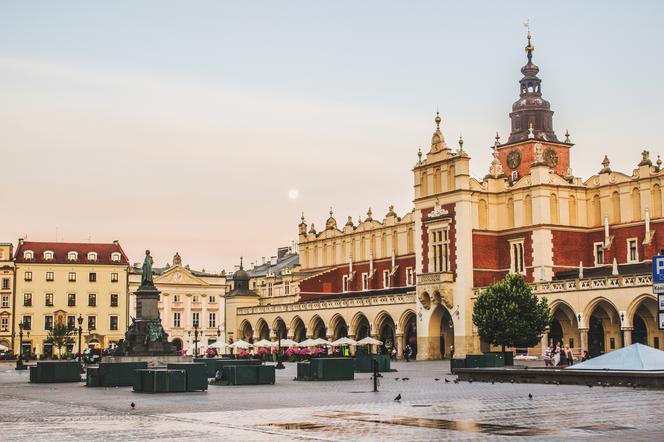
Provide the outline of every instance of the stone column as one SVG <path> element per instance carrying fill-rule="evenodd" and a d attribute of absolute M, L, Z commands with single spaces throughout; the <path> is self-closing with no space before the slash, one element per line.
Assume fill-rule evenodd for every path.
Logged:
<path fill-rule="evenodd" d="M 351 356 L 355 356 L 355 354 L 357 350 L 357 346 L 350 346 L 350 350 Z M 355 334 L 351 334 L 349 329 L 349 331 L 348 338 L 351 339 L 355 340 Z"/>
<path fill-rule="evenodd" d="M 548 344 L 548 331 L 544 333 L 541 340 L 541 354 L 544 355 Z"/>
<path fill-rule="evenodd" d="M 621 329 L 623 333 L 624 339 L 624 347 L 626 347 L 632 344 L 632 330 L 634 330 L 630 327 L 625 327 Z"/>
<path fill-rule="evenodd" d="M 403 333 L 397 333 L 395 336 L 395 343 L 397 351 L 397 355 L 396 356 L 397 360 L 401 360 L 403 356 L 402 357 L 403 353 L 405 338 Z"/>
<path fill-rule="evenodd" d="M 580 346 L 581 344 L 581 352 L 583 355 L 583 352 L 588 350 L 588 329 L 586 328 L 579 328 L 579 332 L 581 341 Z"/>

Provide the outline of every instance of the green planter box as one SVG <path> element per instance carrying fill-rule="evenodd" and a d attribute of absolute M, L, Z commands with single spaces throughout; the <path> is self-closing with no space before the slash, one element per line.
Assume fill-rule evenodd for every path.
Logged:
<path fill-rule="evenodd" d="M 353 380 L 355 371 L 355 361 L 351 358 L 313 358 L 308 364 L 308 373 L 305 373 L 306 369 L 304 365 L 300 369 L 300 364 L 298 364 L 298 376 L 297 380 L 312 380 L 321 381 L 344 380 Z"/>
<path fill-rule="evenodd" d="M 466 356 L 465 362 L 466 366 L 465 368 L 485 368 L 486 366 L 486 360 L 484 355 L 483 354 L 479 355 L 472 355 L 470 354 Z"/>
<path fill-rule="evenodd" d="M 208 366 L 204 363 L 171 363 L 166 365 L 168 370 L 185 370 L 186 374 L 186 391 L 195 391 L 200 390 L 204 391 L 208 389 Z"/>
<path fill-rule="evenodd" d="M 186 370 L 153 369 L 136 370 L 136 376 L 133 387 L 134 391 L 139 392 L 159 393 L 166 392 L 182 392 L 186 391 Z"/>
<path fill-rule="evenodd" d="M 453 374 L 455 370 L 459 368 L 466 368 L 466 359 L 464 358 L 453 358 L 451 361 L 451 370 Z"/>
<path fill-rule="evenodd" d="M 100 387 L 99 368 L 97 367 L 88 367 L 86 371 L 86 386 L 89 387 Z"/>
<path fill-rule="evenodd" d="M 235 366 L 259 366 L 263 364 L 262 361 L 253 359 L 244 359 L 240 360 L 228 359 L 215 359 L 215 368 L 213 373 L 211 377 L 215 377 L 217 369 L 221 374 L 221 380 L 225 380 L 224 371 L 224 367 Z"/>
<path fill-rule="evenodd" d="M 215 375 L 217 370 L 217 361 L 219 361 L 219 359 L 213 358 L 195 358 L 193 361 L 196 363 L 204 363 L 206 366 L 206 375 L 208 378 L 212 378 L 216 376 Z"/>
<path fill-rule="evenodd" d="M 500 367 L 504 367 L 505 363 L 504 356 L 502 352 L 488 352 L 484 354 L 485 363 L 485 367 L 492 368 Z"/>
<path fill-rule="evenodd" d="M 358 372 L 373 372 L 373 362 L 374 360 L 378 361 L 378 372 L 389 372 L 391 368 L 389 355 L 377 355 L 361 354 L 355 356 L 355 370 Z"/>
<path fill-rule="evenodd" d="M 311 378 L 311 363 L 309 362 L 300 362 L 298 363 L 297 364 L 297 380 L 307 380 Z"/>
<path fill-rule="evenodd" d="M 109 363 L 100 363 L 98 368 L 88 368 L 87 373 L 87 386 L 93 387 L 96 386 L 108 387 L 125 386 L 132 386 L 134 381 L 135 371 L 139 369 L 147 369 L 147 362 L 113 362 Z"/>
<path fill-rule="evenodd" d="M 41 361 L 36 363 L 36 366 L 30 366 L 30 382 L 35 383 L 50 383 L 73 382 L 81 382 L 80 369 L 80 364 L 76 361 Z"/>
<path fill-rule="evenodd" d="M 243 365 L 237 366 L 233 365 L 224 367 L 224 378 L 228 386 L 229 385 L 244 385 L 275 384 L 275 366 L 255 365 Z"/>

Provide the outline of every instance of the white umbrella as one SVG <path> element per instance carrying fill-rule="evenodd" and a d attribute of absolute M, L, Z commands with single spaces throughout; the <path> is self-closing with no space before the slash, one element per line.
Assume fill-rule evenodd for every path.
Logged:
<path fill-rule="evenodd" d="M 315 346 L 317 345 L 314 339 L 307 339 L 297 344 L 298 347 L 310 347 Z"/>
<path fill-rule="evenodd" d="M 271 341 L 264 339 L 262 339 L 254 343 L 254 347 L 271 347 L 275 346 L 275 343 Z"/>
<path fill-rule="evenodd" d="M 279 340 L 278 340 L 272 343 L 275 347 L 280 345 L 282 347 L 293 347 L 298 345 L 298 343 L 293 340 L 289 339 L 281 339 L 279 344 Z"/>
<path fill-rule="evenodd" d="M 354 340 L 347 337 L 343 337 L 331 343 L 332 346 L 344 346 L 357 345 L 357 341 Z"/>
<path fill-rule="evenodd" d="M 225 348 L 229 346 L 230 345 L 223 341 L 216 341 L 208 346 L 208 348 L 212 348 L 217 349 Z"/>
<path fill-rule="evenodd" d="M 381 341 L 373 338 L 369 336 L 366 337 L 357 342 L 357 345 L 363 345 L 361 346 L 368 345 L 381 345 L 384 343 Z"/>
<path fill-rule="evenodd" d="M 332 343 L 322 338 L 317 338 L 313 340 L 314 344 L 314 345 L 318 346 L 319 345 L 328 345 L 326 346 L 332 345 Z"/>
<path fill-rule="evenodd" d="M 232 348 L 237 348 L 248 349 L 252 347 L 253 345 L 243 340 L 240 340 L 236 341 L 232 344 L 229 346 Z"/>
<path fill-rule="evenodd" d="M 0 345 L 0 351 L 8 351 L 9 349 L 9 348 L 1 344 Z"/>

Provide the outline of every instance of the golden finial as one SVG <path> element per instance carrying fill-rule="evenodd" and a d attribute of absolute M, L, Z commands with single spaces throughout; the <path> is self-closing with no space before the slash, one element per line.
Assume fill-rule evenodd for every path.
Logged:
<path fill-rule="evenodd" d="M 438 110 L 436 113 L 435 122 L 438 130 L 439 128 L 440 130 L 440 124 L 442 120 L 442 118 L 440 116 Z"/>
<path fill-rule="evenodd" d="M 331 218 L 333 215 L 333 209 L 331 205 L 330 207 L 329 214 Z"/>
<path fill-rule="evenodd" d="M 496 132 L 495 141 L 494 145 L 496 146 L 496 147 L 500 145 L 500 136 L 498 132 Z"/>
<path fill-rule="evenodd" d="M 418 149 L 418 154 L 417 152 L 418 158 L 418 162 L 421 163 L 422 153 L 421 147 L 419 148 Z"/>
<path fill-rule="evenodd" d="M 301 218 L 301 223 L 304 223 L 305 221 L 304 213 L 302 211 Z"/>
<path fill-rule="evenodd" d="M 464 141 L 462 137 L 462 134 L 460 134 L 460 137 L 458 142 L 459 146 L 459 152 L 463 152 L 463 147 Z"/>

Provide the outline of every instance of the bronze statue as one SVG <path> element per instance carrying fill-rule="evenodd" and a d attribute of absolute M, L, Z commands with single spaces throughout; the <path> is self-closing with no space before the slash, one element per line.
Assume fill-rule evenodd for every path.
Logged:
<path fill-rule="evenodd" d="M 153 263 L 153 259 L 150 254 L 150 250 L 146 250 L 145 254 L 146 254 L 142 267 L 141 286 L 153 286 L 152 267 Z"/>

